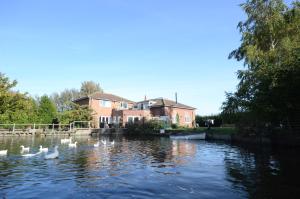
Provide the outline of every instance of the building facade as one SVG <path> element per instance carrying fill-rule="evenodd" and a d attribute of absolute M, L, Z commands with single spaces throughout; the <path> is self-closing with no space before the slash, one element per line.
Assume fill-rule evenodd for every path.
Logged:
<path fill-rule="evenodd" d="M 171 124 L 177 124 L 178 126 L 193 127 L 195 126 L 195 108 L 170 100 L 162 98 L 141 101 L 136 103 L 132 101 L 112 94 L 102 93 L 97 92 L 89 96 L 80 98 L 73 101 L 80 105 L 87 105 L 93 112 L 93 122 L 95 128 L 103 128 L 109 126 L 113 126 L 124 127 L 128 123 L 135 123 L 139 122 L 153 119 L 162 120 L 167 122 Z"/>

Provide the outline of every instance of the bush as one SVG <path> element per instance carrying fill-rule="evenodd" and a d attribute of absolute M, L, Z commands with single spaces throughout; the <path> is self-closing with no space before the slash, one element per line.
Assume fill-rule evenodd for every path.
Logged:
<path fill-rule="evenodd" d="M 138 123 L 130 123 L 126 124 L 127 132 L 130 133 L 153 133 L 153 132 L 161 129 L 164 128 L 165 125 L 163 121 L 157 120 L 149 120 L 151 121 L 146 121 L 142 124 Z"/>
<path fill-rule="evenodd" d="M 171 128 L 173 129 L 177 129 L 178 127 L 178 125 L 176 124 L 171 124 Z"/>

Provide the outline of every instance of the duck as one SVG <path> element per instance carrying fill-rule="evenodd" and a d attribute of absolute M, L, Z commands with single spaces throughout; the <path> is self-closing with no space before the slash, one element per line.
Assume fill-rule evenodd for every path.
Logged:
<path fill-rule="evenodd" d="M 99 147 L 100 144 L 99 140 L 95 145 L 94 143 L 94 147 Z"/>
<path fill-rule="evenodd" d="M 7 155 L 7 151 L 9 150 L 0 150 L 0 156 Z"/>
<path fill-rule="evenodd" d="M 43 148 L 41 144 L 39 150 L 40 152 L 44 152 L 47 153 L 48 152 L 48 148 Z"/>
<path fill-rule="evenodd" d="M 28 152 L 30 151 L 30 147 L 24 147 L 23 145 L 19 146 L 21 147 L 21 153 Z"/>
<path fill-rule="evenodd" d="M 107 144 L 107 141 L 105 140 L 101 140 L 102 144 L 105 145 Z"/>
<path fill-rule="evenodd" d="M 109 143 L 112 145 L 116 144 L 115 143 L 114 139 L 112 142 Z"/>
<path fill-rule="evenodd" d="M 55 146 L 54 151 L 55 152 L 45 155 L 45 159 L 55 159 L 59 157 L 58 146 Z"/>
<path fill-rule="evenodd" d="M 77 146 L 77 141 L 74 143 L 69 143 L 68 147 L 69 146 L 71 148 L 76 148 Z"/>

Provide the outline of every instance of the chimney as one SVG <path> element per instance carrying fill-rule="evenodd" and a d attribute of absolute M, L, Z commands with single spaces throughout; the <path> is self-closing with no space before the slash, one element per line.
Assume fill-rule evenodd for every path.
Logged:
<path fill-rule="evenodd" d="M 176 105 L 178 103 L 177 98 L 177 92 L 175 92 L 175 99 Z"/>
<path fill-rule="evenodd" d="M 144 98 L 145 102 L 147 100 L 147 96 L 145 94 Z"/>

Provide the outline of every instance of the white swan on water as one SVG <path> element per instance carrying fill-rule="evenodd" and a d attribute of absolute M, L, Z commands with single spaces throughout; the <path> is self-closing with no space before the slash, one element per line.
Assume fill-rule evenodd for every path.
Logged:
<path fill-rule="evenodd" d="M 48 152 L 48 148 L 43 148 L 41 144 L 39 150 L 41 152 L 47 153 Z"/>
<path fill-rule="evenodd" d="M 49 154 L 45 155 L 45 159 L 55 159 L 59 157 L 58 146 L 55 146 L 54 152 Z"/>
<path fill-rule="evenodd" d="M 94 143 L 94 147 L 99 147 L 100 144 L 99 140 L 95 145 Z"/>
<path fill-rule="evenodd" d="M 0 150 L 0 156 L 2 156 L 7 155 L 7 151 L 9 150 Z"/>
<path fill-rule="evenodd" d="M 115 141 L 114 140 L 109 144 L 114 145 L 115 143 Z"/>
<path fill-rule="evenodd" d="M 102 144 L 105 145 L 107 144 L 107 141 L 105 140 L 101 140 Z"/>
<path fill-rule="evenodd" d="M 77 141 L 74 143 L 69 143 L 68 147 L 69 146 L 71 148 L 76 148 L 77 146 Z"/>
<path fill-rule="evenodd" d="M 30 147 L 24 147 L 23 145 L 19 146 L 21 147 L 21 153 L 28 152 L 30 151 Z"/>

